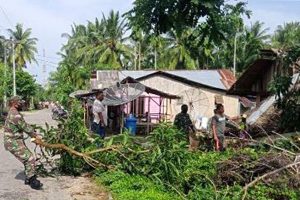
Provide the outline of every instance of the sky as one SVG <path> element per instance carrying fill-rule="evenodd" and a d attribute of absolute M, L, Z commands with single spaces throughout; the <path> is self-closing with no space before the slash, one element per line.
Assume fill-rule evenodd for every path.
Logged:
<path fill-rule="evenodd" d="M 62 33 L 69 33 L 71 29 L 71 24 L 86 24 L 88 20 L 93 21 L 96 17 L 101 18 L 103 12 L 105 15 L 112 9 L 123 13 L 131 9 L 134 0 L 0 0 L 0 35 L 7 35 L 6 29 L 14 27 L 18 23 L 22 23 L 25 28 L 32 28 L 32 36 L 38 38 L 37 49 L 38 47 L 38 55 L 36 56 L 38 63 L 34 63 L 29 65 L 27 70 L 34 75 L 39 83 L 43 84 L 48 77 L 50 72 L 55 70 L 59 61 L 59 56 L 57 55 L 66 39 L 61 37 Z M 285 22 L 300 21 L 300 0 L 248 0 L 247 8 L 252 11 L 251 19 L 245 19 L 246 24 L 250 25 L 258 20 L 265 23 L 265 27 L 270 29 L 270 33 L 275 30 L 278 25 L 281 25 Z M 44 74 L 42 68 L 43 64 L 46 64 L 46 71 Z M 43 57 L 43 48 L 45 51 L 45 57 Z"/>

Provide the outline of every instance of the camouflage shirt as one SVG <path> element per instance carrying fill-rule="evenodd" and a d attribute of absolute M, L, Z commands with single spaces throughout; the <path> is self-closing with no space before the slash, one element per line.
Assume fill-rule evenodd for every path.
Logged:
<path fill-rule="evenodd" d="M 193 125 L 192 122 L 189 115 L 190 114 L 184 113 L 180 113 L 176 115 L 174 122 L 174 124 L 178 129 L 183 131 L 184 133 L 188 134 L 191 127 L 192 129 Z"/>
<path fill-rule="evenodd" d="M 13 139 L 24 139 L 24 132 L 28 134 L 30 137 L 34 137 L 35 135 L 35 133 L 33 127 L 27 124 L 24 119 L 22 115 L 23 114 L 20 114 L 16 108 L 11 108 L 9 111 L 7 118 L 5 122 L 4 129 L 4 135 L 6 138 Z"/>

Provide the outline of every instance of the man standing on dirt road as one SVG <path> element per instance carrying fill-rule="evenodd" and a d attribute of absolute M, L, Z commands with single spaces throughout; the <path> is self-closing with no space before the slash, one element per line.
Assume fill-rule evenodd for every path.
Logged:
<path fill-rule="evenodd" d="M 104 95 L 103 91 L 98 91 L 100 92 L 96 93 L 96 98 L 93 104 L 93 114 L 94 118 L 91 129 L 92 129 L 93 132 L 99 135 L 103 138 L 105 137 L 105 128 L 107 125 L 107 115 L 105 106 L 103 104 Z"/>
<path fill-rule="evenodd" d="M 36 189 L 38 190 L 42 188 L 43 184 L 37 179 L 35 169 L 35 159 L 31 152 L 25 144 L 24 139 L 24 132 L 32 138 L 39 138 L 32 127 L 26 123 L 23 117 L 19 112 L 19 109 L 21 109 L 21 103 L 22 101 L 20 97 L 14 95 L 9 101 L 9 105 L 10 109 L 7 116 L 4 127 L 4 143 L 5 149 L 14 155 L 18 160 L 24 164 L 25 170 L 25 184 L 30 185 L 32 189 Z"/>

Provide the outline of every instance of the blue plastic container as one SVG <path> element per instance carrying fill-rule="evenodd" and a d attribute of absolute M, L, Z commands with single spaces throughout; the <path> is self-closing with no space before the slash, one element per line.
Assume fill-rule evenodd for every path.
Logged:
<path fill-rule="evenodd" d="M 131 135 L 136 135 L 137 120 L 131 113 L 127 119 L 126 117 L 125 126 L 128 130 Z"/>

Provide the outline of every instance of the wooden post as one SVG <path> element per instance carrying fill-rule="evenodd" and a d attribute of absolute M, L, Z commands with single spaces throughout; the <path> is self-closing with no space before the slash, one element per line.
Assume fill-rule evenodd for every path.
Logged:
<path fill-rule="evenodd" d="M 159 122 L 161 118 L 161 105 L 162 107 L 161 97 L 159 97 Z"/>
<path fill-rule="evenodd" d="M 168 99 L 166 99 L 166 108 L 165 121 L 168 121 Z"/>
<path fill-rule="evenodd" d="M 147 123 L 147 134 L 151 133 L 150 132 L 150 97 L 148 97 L 148 108 Z"/>
<path fill-rule="evenodd" d="M 165 102 L 166 107 L 165 112 L 165 121 L 167 121 L 167 116 L 168 112 L 167 114 L 168 110 L 168 99 L 166 97 Z"/>
<path fill-rule="evenodd" d="M 86 127 L 87 125 L 87 113 L 86 104 L 87 103 L 83 102 L 84 110 L 84 123 Z"/>
<path fill-rule="evenodd" d="M 256 107 L 258 107 L 261 101 L 261 97 L 260 94 L 257 94 L 256 99 Z"/>

